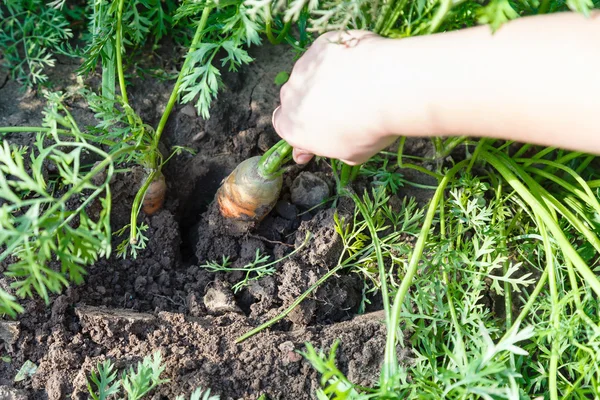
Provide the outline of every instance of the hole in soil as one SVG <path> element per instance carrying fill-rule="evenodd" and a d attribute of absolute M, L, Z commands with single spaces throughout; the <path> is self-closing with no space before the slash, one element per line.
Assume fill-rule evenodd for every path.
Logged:
<path fill-rule="evenodd" d="M 202 223 L 202 214 L 206 212 L 209 206 L 212 202 L 219 187 L 223 179 L 230 173 L 230 169 L 220 160 L 215 160 L 208 163 L 207 168 L 204 173 L 192 179 L 193 187 L 186 201 L 180 207 L 180 212 L 177 217 L 180 228 L 181 238 L 182 242 L 180 250 L 182 261 L 187 264 L 193 264 L 197 263 L 196 252 L 199 224 Z"/>

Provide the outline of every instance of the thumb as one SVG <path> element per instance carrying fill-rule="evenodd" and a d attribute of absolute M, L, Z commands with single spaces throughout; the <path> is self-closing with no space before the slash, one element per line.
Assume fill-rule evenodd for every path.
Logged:
<path fill-rule="evenodd" d="M 297 164 L 306 164 L 312 159 L 314 155 L 302 149 L 297 148 L 293 148 L 293 154 L 292 152 L 294 160 Z"/>
<path fill-rule="evenodd" d="M 272 125 L 276 132 L 282 139 L 286 140 L 290 138 L 291 134 L 292 123 L 284 112 L 282 106 L 278 106 L 273 112 L 272 117 Z"/>

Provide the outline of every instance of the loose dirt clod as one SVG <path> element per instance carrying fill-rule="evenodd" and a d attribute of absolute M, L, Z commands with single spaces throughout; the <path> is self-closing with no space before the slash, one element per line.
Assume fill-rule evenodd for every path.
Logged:
<path fill-rule="evenodd" d="M 0 339 L 9 346 L 15 343 L 18 338 L 20 331 L 19 326 L 19 322 L 15 321 L 0 321 Z"/>
<path fill-rule="evenodd" d="M 79 317 L 83 332 L 89 332 L 94 338 L 103 335 L 110 337 L 123 330 L 135 333 L 139 333 L 145 330 L 153 324 L 155 318 L 152 314 L 134 312 L 130 310 L 118 309 L 109 309 L 97 307 L 85 306 L 75 308 L 75 314 Z"/>
<path fill-rule="evenodd" d="M 301 172 L 294 181 L 291 188 L 291 199 L 293 203 L 301 207 L 310 208 L 318 205 L 324 201 L 330 194 L 329 186 L 325 181 L 314 174 L 310 172 Z"/>
<path fill-rule="evenodd" d="M 208 289 L 204 297 L 204 304 L 207 310 L 212 314 L 241 313 L 240 309 L 237 305 L 230 289 L 225 285 L 219 282 Z"/>

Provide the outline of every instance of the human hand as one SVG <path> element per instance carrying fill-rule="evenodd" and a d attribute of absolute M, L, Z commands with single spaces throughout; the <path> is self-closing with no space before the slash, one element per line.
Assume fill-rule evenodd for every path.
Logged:
<path fill-rule="evenodd" d="M 288 81 L 281 89 L 280 95 L 281 105 L 273 112 L 273 124 L 276 132 L 294 148 L 294 158 L 297 163 L 305 164 L 315 155 L 338 159 L 350 165 L 360 164 L 394 141 L 395 136 L 389 132 L 386 126 L 388 122 L 386 107 L 382 107 L 382 101 L 387 97 L 382 94 L 389 92 L 388 82 L 382 78 L 382 65 L 389 64 L 385 59 L 385 51 L 381 51 L 382 42 L 390 41 L 366 31 L 330 32 L 320 36 L 304 55 L 296 63 Z"/>

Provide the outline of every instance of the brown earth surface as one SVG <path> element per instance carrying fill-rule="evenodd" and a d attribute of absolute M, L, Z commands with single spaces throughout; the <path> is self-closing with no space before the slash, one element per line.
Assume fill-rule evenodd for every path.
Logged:
<path fill-rule="evenodd" d="M 362 297 L 362 279 L 356 274 L 343 272 L 330 279 L 281 322 L 241 343 L 234 343 L 237 337 L 280 313 L 337 263 L 342 246 L 333 224 L 333 211 L 351 216 L 353 204 L 343 201 L 335 209 L 324 207 L 309 211 L 292 203 L 289 189 L 300 172 L 309 171 L 327 182 L 332 191 L 334 181 L 326 164 L 313 162 L 304 167 L 293 166 L 286 172 L 281 200 L 265 220 L 245 235 L 230 235 L 211 202 L 222 179 L 242 160 L 263 153 L 279 139 L 271 127 L 271 113 L 278 102 L 279 89 L 273 80 L 280 71 L 290 71 L 295 56 L 287 48 L 264 46 L 251 52 L 257 61 L 237 73 L 224 73 L 225 89 L 220 93 L 207 122 L 198 117 L 192 105 L 176 106 L 162 140 L 166 149 L 175 145 L 192 147 L 198 153 L 175 156 L 164 170 L 169 189 L 164 209 L 152 216 L 140 216 L 148 226 L 148 247 L 135 259 L 112 256 L 89 267 L 85 283 L 53 296 L 48 306 L 38 299 L 21 300 L 26 310 L 16 321 L 0 320 L 0 399 L 87 399 L 86 380 L 92 368 L 108 357 L 120 371 L 160 349 L 166 368 L 163 376 L 171 381 L 154 390 L 149 398 L 170 400 L 181 394 L 188 396 L 197 387 L 209 388 L 223 399 L 256 399 L 265 393 L 269 399 L 312 399 L 320 377 L 300 354 L 306 342 L 327 350 L 339 339 L 338 366 L 355 384 L 372 385 L 377 381 L 384 351 L 385 329 L 379 300 L 373 297 L 365 315 L 356 316 Z M 3 72 L 0 76 L 0 126 L 40 125 L 43 102 L 39 93 L 20 91 L 20 87 Z M 213 273 L 200 266 L 228 255 L 231 265 L 241 267 L 255 259 L 257 249 L 275 260 L 286 255 L 303 242 L 307 230 L 314 235 L 306 247 L 293 256 L 276 264 L 276 274 L 255 281 L 235 294 L 231 287 L 242 279 L 243 273 Z M 148 125 L 156 126 L 174 82 L 131 76 L 130 101 Z M 112 224 L 114 231 L 128 223 L 130 207 L 140 180 L 136 170 L 118 175 L 112 183 L 113 203 Z M 76 90 L 76 60 L 61 59 L 50 77 L 54 90 Z M 84 125 L 94 125 L 95 119 L 83 100 L 76 97 L 69 105 L 74 117 Z M 27 360 L 38 366 L 37 372 L 21 382 L 12 381 Z M 34 136 L 14 133 L 3 139 L 31 145 Z M 431 194 L 427 190 L 410 193 L 423 200 Z M 412 152 L 426 152 L 421 142 L 414 142 Z M 409 361 L 409 349 L 400 349 L 399 356 Z M 85 84 L 96 85 L 98 77 L 90 77 Z M 3 278 L 0 284 L 7 288 L 10 282 Z"/>

